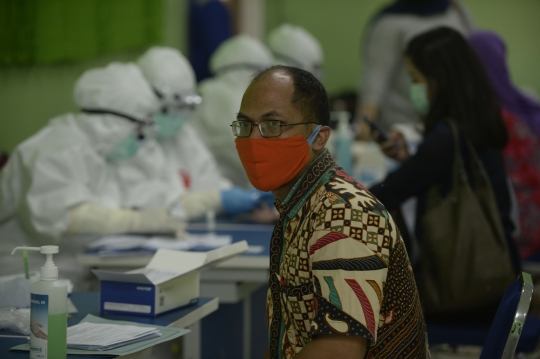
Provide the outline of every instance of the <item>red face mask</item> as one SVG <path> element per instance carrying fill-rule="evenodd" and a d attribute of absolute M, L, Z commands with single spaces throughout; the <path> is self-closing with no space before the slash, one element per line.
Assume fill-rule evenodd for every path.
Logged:
<path fill-rule="evenodd" d="M 257 139 L 241 138 L 235 140 L 238 153 L 249 180 L 256 189 L 267 192 L 277 189 L 293 179 L 308 162 L 310 145 L 301 134 L 288 138 L 267 138 Z"/>

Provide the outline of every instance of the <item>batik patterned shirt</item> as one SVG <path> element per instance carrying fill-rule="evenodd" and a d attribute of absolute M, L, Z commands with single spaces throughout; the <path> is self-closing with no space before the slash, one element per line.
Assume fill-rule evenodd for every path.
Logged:
<path fill-rule="evenodd" d="M 311 165 L 283 202 L 275 201 L 281 217 L 274 230 L 271 242 L 270 274 L 267 307 L 271 358 L 291 359 L 317 335 L 324 334 L 359 336 L 368 339 L 366 358 L 429 358 L 426 330 L 412 271 L 401 236 L 393 220 L 380 202 L 336 165 L 326 149 Z"/>

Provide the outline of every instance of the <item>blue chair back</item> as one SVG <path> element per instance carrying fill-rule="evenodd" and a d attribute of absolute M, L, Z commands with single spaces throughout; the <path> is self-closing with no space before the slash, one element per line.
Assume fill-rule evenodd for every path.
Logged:
<path fill-rule="evenodd" d="M 480 359 L 512 359 L 526 318 L 532 296 L 533 285 L 531 277 L 528 273 L 522 272 L 516 281 L 513 282 L 507 289 L 501 301 L 485 342 L 483 348 Z"/>

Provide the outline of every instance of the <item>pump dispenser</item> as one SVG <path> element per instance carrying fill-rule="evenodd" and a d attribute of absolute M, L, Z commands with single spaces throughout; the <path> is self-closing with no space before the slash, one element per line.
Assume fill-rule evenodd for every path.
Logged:
<path fill-rule="evenodd" d="M 336 114 L 338 120 L 338 124 L 336 134 L 337 135 L 334 143 L 335 149 L 336 162 L 344 171 L 350 175 L 352 175 L 353 166 L 352 153 L 352 147 L 353 135 L 349 125 L 349 120 L 350 116 L 348 112 L 344 111 L 335 111 L 335 116 Z"/>
<path fill-rule="evenodd" d="M 67 285 L 58 280 L 58 269 L 53 261 L 53 254 L 59 253 L 59 247 L 50 245 L 39 247 L 17 247 L 12 250 L 13 255 L 17 250 L 36 251 L 46 255 L 46 260 L 44 265 L 41 269 L 41 276 L 40 280 L 32 284 L 30 292 L 31 296 L 30 355 L 30 359 L 62 359 L 67 358 Z"/>

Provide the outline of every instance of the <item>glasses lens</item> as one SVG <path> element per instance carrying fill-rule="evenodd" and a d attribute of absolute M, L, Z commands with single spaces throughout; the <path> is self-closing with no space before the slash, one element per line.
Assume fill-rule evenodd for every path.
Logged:
<path fill-rule="evenodd" d="M 237 137 L 246 137 L 250 135 L 251 129 L 251 123 L 246 121 L 234 121 L 232 124 L 232 128 L 233 134 Z"/>
<path fill-rule="evenodd" d="M 279 121 L 264 121 L 259 123 L 259 127 L 261 131 L 261 135 L 265 137 L 276 137 L 281 135 L 281 122 Z"/>

